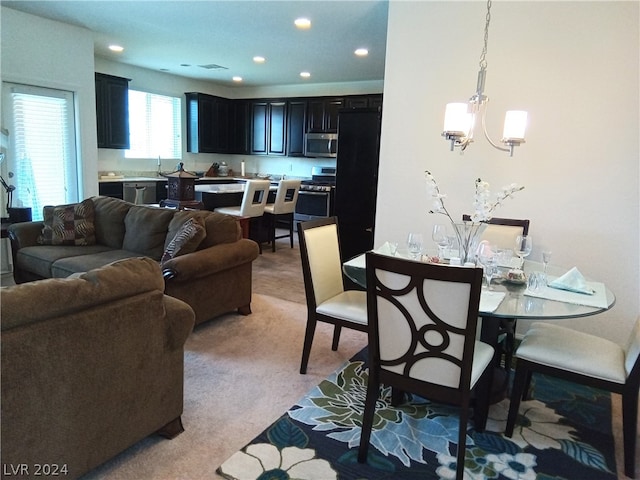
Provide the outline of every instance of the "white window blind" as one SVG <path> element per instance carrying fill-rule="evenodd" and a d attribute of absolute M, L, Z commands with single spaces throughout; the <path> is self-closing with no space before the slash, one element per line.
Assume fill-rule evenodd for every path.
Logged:
<path fill-rule="evenodd" d="M 55 205 L 75 202 L 79 200 L 79 193 L 75 135 L 74 101 L 72 92 L 41 88 L 22 85 L 7 85 L 5 90 L 8 94 L 11 116 L 8 122 L 10 143 L 9 158 L 7 168 L 10 173 L 10 181 L 16 188 L 13 194 L 12 207 L 31 207 L 34 221 L 42 219 L 42 207 L 46 205 Z"/>
<path fill-rule="evenodd" d="M 181 103 L 180 98 L 149 93 L 129 89 L 129 98 L 130 149 L 125 151 L 125 158 L 152 158 L 181 159 L 182 155 L 181 128 Z"/>

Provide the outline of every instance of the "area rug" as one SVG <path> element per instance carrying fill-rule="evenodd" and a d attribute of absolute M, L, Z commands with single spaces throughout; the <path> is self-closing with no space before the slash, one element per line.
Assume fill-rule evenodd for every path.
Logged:
<path fill-rule="evenodd" d="M 456 409 L 409 395 L 409 402 L 395 408 L 391 405 L 391 389 L 383 387 L 377 406 L 367 465 L 356 462 L 368 373 L 364 349 L 314 388 L 278 420 L 220 466 L 216 472 L 229 480 L 340 479 L 347 480 L 454 479 L 458 421 Z M 507 399 L 491 406 L 486 432 L 474 432 L 471 422 L 468 432 L 465 466 L 465 479 L 487 479 L 537 480 L 558 479 L 616 479 L 614 443 L 611 428 L 611 398 L 607 392 L 572 384 L 546 376 L 533 375 L 533 400 L 522 402 L 516 429 L 512 438 L 503 437 L 509 403 Z"/>

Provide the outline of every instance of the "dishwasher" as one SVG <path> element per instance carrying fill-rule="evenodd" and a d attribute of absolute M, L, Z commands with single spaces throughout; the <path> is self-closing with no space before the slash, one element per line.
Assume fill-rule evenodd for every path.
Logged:
<path fill-rule="evenodd" d="M 123 199 L 128 202 L 136 204 L 157 204 L 156 195 L 156 182 L 123 182 Z"/>

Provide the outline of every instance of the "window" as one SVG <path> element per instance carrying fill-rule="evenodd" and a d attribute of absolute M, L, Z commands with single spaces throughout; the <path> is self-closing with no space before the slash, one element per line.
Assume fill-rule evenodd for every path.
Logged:
<path fill-rule="evenodd" d="M 129 98 L 130 149 L 125 151 L 125 158 L 154 158 L 159 157 L 169 159 L 182 159 L 181 130 L 181 103 L 179 98 L 132 90 L 130 88 Z"/>
<path fill-rule="evenodd" d="M 42 206 L 77 202 L 79 198 L 79 189 L 76 147 L 74 109 L 74 96 L 72 92 L 14 84 L 4 84 L 3 89 L 4 103 L 9 106 L 4 121 L 8 128 L 9 136 L 9 146 L 6 165 L 3 165 L 3 177 L 7 179 L 7 183 L 16 187 L 12 195 L 12 207 L 28 207 L 32 209 L 33 220 L 42 220 Z"/>

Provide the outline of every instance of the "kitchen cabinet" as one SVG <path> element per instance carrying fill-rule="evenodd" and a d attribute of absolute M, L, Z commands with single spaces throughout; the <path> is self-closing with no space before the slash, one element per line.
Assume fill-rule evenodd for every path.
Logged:
<path fill-rule="evenodd" d="M 336 97 L 320 97 L 309 99 L 307 103 L 307 133 L 337 133 L 338 113 L 344 104 L 344 99 Z"/>
<path fill-rule="evenodd" d="M 98 148 L 125 149 L 130 149 L 129 131 L 128 90 L 129 79 L 95 72 L 95 77 L 97 136 Z"/>
<path fill-rule="evenodd" d="M 345 97 L 344 102 L 344 107 L 347 109 L 376 109 L 381 110 L 382 106 L 382 94 L 370 94 L 366 95 L 356 95 Z"/>
<path fill-rule="evenodd" d="M 239 154 L 250 154 L 251 129 L 250 120 L 250 105 L 247 101 L 241 100 L 234 100 L 230 105 L 229 133 L 230 141 L 230 153 Z"/>
<path fill-rule="evenodd" d="M 306 131 L 306 116 L 307 104 L 306 100 L 299 100 L 289 100 L 287 106 L 287 155 L 297 157 L 304 156 L 304 139 Z"/>
<path fill-rule="evenodd" d="M 228 153 L 230 149 L 230 112 L 231 100 L 202 93 L 186 93 L 187 131 L 187 151 L 193 153 Z"/>
<path fill-rule="evenodd" d="M 104 196 L 112 197 L 122 199 L 124 198 L 123 191 L 123 183 L 118 181 L 114 182 L 99 182 L 99 195 Z"/>
<path fill-rule="evenodd" d="M 278 100 L 260 100 L 251 102 L 251 154 L 285 155 L 286 151 L 286 102 Z"/>

